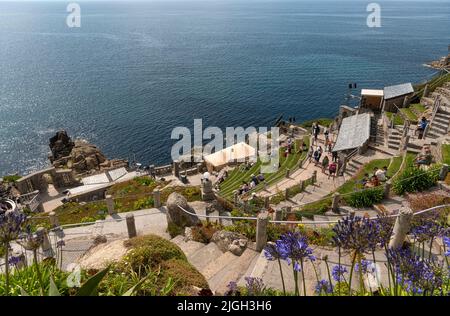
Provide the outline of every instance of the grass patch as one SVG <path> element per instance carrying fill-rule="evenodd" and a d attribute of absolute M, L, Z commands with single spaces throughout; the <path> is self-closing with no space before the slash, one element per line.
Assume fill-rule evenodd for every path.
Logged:
<path fill-rule="evenodd" d="M 404 119 L 398 114 L 391 112 L 385 112 L 388 119 L 392 122 L 394 116 L 394 125 L 403 125 L 404 123 Z"/>
<path fill-rule="evenodd" d="M 411 104 L 409 108 L 414 112 L 417 114 L 421 114 L 421 113 L 425 112 L 426 109 L 425 106 L 419 103 L 415 104 Z"/>
<path fill-rule="evenodd" d="M 387 175 L 390 178 L 394 176 L 399 170 L 401 166 L 402 160 L 403 162 L 403 157 L 401 156 L 397 157 L 393 157 L 391 161 L 391 163 L 388 168 Z"/>
<path fill-rule="evenodd" d="M 299 221 L 300 220 L 304 217 L 305 217 L 312 220 L 314 215 L 321 215 L 325 213 L 329 210 L 331 209 L 332 201 L 331 197 L 327 197 L 323 199 L 312 203 L 310 203 L 304 206 L 295 212 L 296 217 Z"/>
<path fill-rule="evenodd" d="M 2 178 L 3 182 L 8 183 L 13 183 L 20 179 L 22 177 L 18 175 L 8 175 L 3 177 Z"/>
<path fill-rule="evenodd" d="M 450 165 L 450 144 L 443 144 L 441 148 L 442 154 L 442 161 L 445 165 L 446 164 Z"/>
<path fill-rule="evenodd" d="M 342 194 L 353 192 L 356 190 L 362 189 L 362 187 L 358 182 L 362 179 L 363 179 L 365 173 L 368 173 L 369 175 L 373 175 L 373 171 L 375 167 L 381 168 L 389 165 L 390 159 L 376 159 L 378 160 L 373 160 L 363 166 L 363 168 L 353 177 L 341 186 L 337 191 Z"/>
<path fill-rule="evenodd" d="M 403 114 L 412 122 L 417 122 L 418 120 L 418 118 L 416 114 L 409 108 L 401 108 L 400 111 Z"/>
<path fill-rule="evenodd" d="M 334 120 L 330 118 L 318 118 L 320 119 L 315 119 L 306 121 L 300 124 L 300 126 L 306 129 L 311 128 L 313 124 L 313 123 L 317 122 L 319 125 L 327 127 L 332 123 L 334 122 Z"/>

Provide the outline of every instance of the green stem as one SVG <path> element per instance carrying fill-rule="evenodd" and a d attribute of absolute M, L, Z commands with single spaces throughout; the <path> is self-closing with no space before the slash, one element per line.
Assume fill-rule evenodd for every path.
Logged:
<path fill-rule="evenodd" d="M 431 260 L 432 254 L 432 247 L 434 239 L 432 236 L 430 243 L 429 258 L 427 259 Z"/>
<path fill-rule="evenodd" d="M 41 273 L 38 262 L 37 257 L 37 249 L 33 250 L 33 255 L 34 263 L 39 282 L 42 292 L 42 294 L 45 293 L 45 288 L 43 282 Z"/>
<path fill-rule="evenodd" d="M 303 258 L 300 262 L 301 264 L 301 268 L 302 278 L 303 288 L 304 296 L 306 296 L 306 284 L 304 272 Z"/>
<path fill-rule="evenodd" d="M 298 296 L 299 296 L 299 292 L 298 279 L 298 273 L 295 269 L 294 263 L 292 264 L 293 270 L 294 279 L 295 285 L 295 295 Z"/>
<path fill-rule="evenodd" d="M 361 258 L 358 258 L 359 270 L 360 286 L 360 292 L 365 294 L 366 291 L 364 283 L 362 269 L 361 262 Z"/>
<path fill-rule="evenodd" d="M 330 286 L 332 287 L 332 282 L 331 275 L 329 267 L 328 262 L 326 259 L 325 262 L 327 270 L 328 277 Z M 332 293 L 333 297 L 334 295 L 334 290 Z"/>
<path fill-rule="evenodd" d="M 9 296 L 9 261 L 8 263 L 9 255 L 9 245 L 8 243 L 4 243 L 5 251 L 5 295 L 8 296 Z"/>
<path fill-rule="evenodd" d="M 350 272 L 349 279 L 349 296 L 351 296 L 352 280 L 353 272 L 356 260 L 357 253 L 355 252 L 353 256 L 352 261 Z"/>
<path fill-rule="evenodd" d="M 285 283 L 282 269 L 281 262 L 280 258 L 278 258 L 278 262 L 281 276 L 283 291 L 283 295 L 286 296 L 286 294 Z"/>

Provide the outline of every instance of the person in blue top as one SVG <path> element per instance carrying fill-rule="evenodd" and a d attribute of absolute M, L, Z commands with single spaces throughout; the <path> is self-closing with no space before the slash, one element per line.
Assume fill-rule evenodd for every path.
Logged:
<path fill-rule="evenodd" d="M 422 139 L 424 131 L 428 123 L 428 122 L 425 117 L 422 117 L 421 121 L 419 122 L 418 127 L 416 131 L 418 131 L 418 138 L 421 139 Z"/>

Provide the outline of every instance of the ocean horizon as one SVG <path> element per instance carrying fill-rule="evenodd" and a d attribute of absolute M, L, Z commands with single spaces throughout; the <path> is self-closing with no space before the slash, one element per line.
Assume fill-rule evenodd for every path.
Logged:
<path fill-rule="evenodd" d="M 110 158 L 135 159 L 144 164 L 165 164 L 170 162 L 171 130 L 179 125 L 193 129 L 194 119 L 202 118 L 204 127 L 269 126 L 280 116 L 295 117 L 297 122 L 335 115 L 344 101 L 349 83 L 357 83 L 359 88 L 377 88 L 406 82 L 421 83 L 437 71 L 423 65 L 447 54 L 450 41 L 450 1 L 378 1 L 381 7 L 381 28 L 370 28 L 366 25 L 368 1 L 266 1 L 262 0 L 172 1 L 81 1 L 81 28 L 69 28 L 66 23 L 68 1 L 0 2 L 0 175 L 17 172 L 25 174 L 48 165 L 49 140 L 58 130 L 65 129 L 72 138 L 83 138 L 96 145 Z"/>

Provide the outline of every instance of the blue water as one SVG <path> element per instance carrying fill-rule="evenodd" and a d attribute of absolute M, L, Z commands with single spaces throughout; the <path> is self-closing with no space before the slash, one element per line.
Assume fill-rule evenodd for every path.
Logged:
<path fill-rule="evenodd" d="M 170 160 L 171 131 L 174 126 L 193 127 L 193 118 L 203 118 L 204 125 L 220 126 L 262 126 L 270 124 L 280 115 L 295 116 L 297 121 L 336 114 L 349 82 L 357 82 L 360 87 L 376 88 L 408 81 L 419 82 L 434 72 L 422 64 L 445 55 L 450 41 L 450 3 L 425 1 L 378 1 L 382 8 L 382 28 L 366 27 L 366 6 L 369 1 L 276 1 L 244 0 L 194 1 L 186 0 L 153 2 L 81 2 L 81 28 L 67 28 L 66 23 L 66 2 L 0 2 L 0 174 L 19 171 L 24 172 L 47 165 L 48 139 L 59 129 L 66 129 L 74 137 L 84 138 L 96 144 L 110 157 L 130 158 L 133 152 L 141 163 L 164 163 Z"/>

